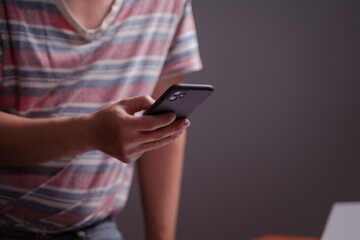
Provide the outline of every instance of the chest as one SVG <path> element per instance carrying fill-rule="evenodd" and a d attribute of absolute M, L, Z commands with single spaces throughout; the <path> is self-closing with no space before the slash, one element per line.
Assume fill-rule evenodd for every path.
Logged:
<path fill-rule="evenodd" d="M 168 51 L 179 19 L 179 10 L 176 5 L 167 4 L 154 7 L 150 1 L 140 1 L 136 3 L 123 5 L 107 28 L 89 35 L 76 28 L 64 15 L 57 5 L 39 5 L 37 10 L 22 8 L 9 4 L 5 8 L 7 19 L 2 19 L 4 28 L 0 28 L 0 38 L 3 55 L 3 69 L 0 69 L 4 78 L 1 88 L 0 96 L 1 108 L 6 109 L 18 108 L 25 112 L 34 107 L 53 107 L 64 103 L 83 102 L 104 102 L 123 97 L 123 93 L 136 92 L 140 90 L 138 86 L 153 85 L 157 80 L 167 56 Z M 90 94 L 88 90 L 103 89 L 104 93 L 100 95 Z M 134 86 L 133 90 L 129 91 L 122 86 Z"/>
<path fill-rule="evenodd" d="M 174 4 L 153 4 L 154 1 L 141 1 L 131 4 L 123 3 L 120 9 L 115 12 L 107 28 L 86 32 L 92 29 L 78 29 L 76 23 L 67 18 L 71 17 L 75 20 L 74 16 L 68 16 L 58 5 L 40 6 L 38 10 L 31 9 L 17 8 L 9 4 L 5 9 L 8 18 L 4 24 L 5 28 L 0 31 L 3 50 L 4 65 L 5 69 L 17 68 L 12 72 L 6 71 L 4 75 L 15 74 L 23 78 L 28 76 L 25 72 L 21 73 L 21 69 L 32 68 L 53 69 L 75 77 L 81 75 L 81 70 L 103 61 L 111 61 L 115 63 L 126 63 L 126 61 L 135 57 L 150 58 L 165 58 L 179 19 L 179 8 Z M 51 74 L 45 73 L 41 75 L 56 79 L 63 76 L 62 74 Z M 106 15 L 106 11 L 102 11 L 102 18 Z"/>

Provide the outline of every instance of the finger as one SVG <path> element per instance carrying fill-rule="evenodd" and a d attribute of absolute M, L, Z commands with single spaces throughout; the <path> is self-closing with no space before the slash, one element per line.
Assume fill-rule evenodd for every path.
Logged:
<path fill-rule="evenodd" d="M 177 133 L 190 126 L 190 121 L 186 119 L 180 119 L 182 120 L 177 120 L 171 124 L 165 127 L 152 131 L 143 132 L 142 135 L 141 139 L 143 143 L 161 140 Z"/>
<path fill-rule="evenodd" d="M 148 151 L 157 149 L 166 145 L 170 143 L 176 139 L 184 133 L 184 130 L 179 131 L 181 132 L 177 132 L 177 133 L 160 140 L 150 142 L 140 145 L 139 150 L 141 152 L 146 152 Z"/>
<path fill-rule="evenodd" d="M 154 99 L 147 95 L 143 95 L 145 96 L 141 96 L 123 99 L 120 103 L 123 106 L 127 113 L 131 114 L 131 115 L 142 110 L 145 110 L 149 108 L 155 101 Z"/>
<path fill-rule="evenodd" d="M 163 113 L 165 114 L 154 115 L 150 115 L 138 116 L 134 117 L 132 122 L 135 129 L 139 131 L 153 131 L 157 129 L 162 128 L 169 125 L 174 122 L 176 118 L 176 114 L 172 113 Z"/>

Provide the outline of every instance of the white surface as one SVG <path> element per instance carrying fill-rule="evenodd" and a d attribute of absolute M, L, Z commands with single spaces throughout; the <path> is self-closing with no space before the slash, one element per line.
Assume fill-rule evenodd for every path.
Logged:
<path fill-rule="evenodd" d="M 327 223 L 322 236 L 320 240 L 360 240 L 360 202 L 340 202 L 334 204 L 332 208 L 331 212 L 328 218 Z"/>

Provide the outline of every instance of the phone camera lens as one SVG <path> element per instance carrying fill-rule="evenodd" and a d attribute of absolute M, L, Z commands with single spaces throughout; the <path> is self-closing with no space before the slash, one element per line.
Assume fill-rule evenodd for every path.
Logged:
<path fill-rule="evenodd" d="M 177 99 L 177 97 L 173 95 L 168 98 L 169 101 L 173 101 Z"/>
<path fill-rule="evenodd" d="M 182 93 L 182 94 L 178 96 L 181 98 L 183 98 L 185 94 L 186 93 Z"/>
<path fill-rule="evenodd" d="M 180 91 L 178 91 L 174 93 L 173 96 L 178 96 L 182 94 L 182 92 Z"/>

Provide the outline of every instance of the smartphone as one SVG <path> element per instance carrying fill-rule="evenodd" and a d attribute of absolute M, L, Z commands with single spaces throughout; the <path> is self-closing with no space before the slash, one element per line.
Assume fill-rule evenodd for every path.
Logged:
<path fill-rule="evenodd" d="M 212 94 L 214 90 L 213 86 L 209 85 L 197 84 L 175 84 L 168 88 L 160 97 L 143 115 L 151 115 L 160 114 L 168 112 L 174 112 L 178 119 L 186 118 L 203 102 Z"/>

